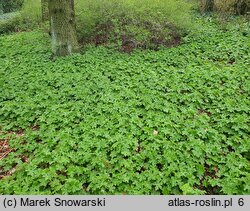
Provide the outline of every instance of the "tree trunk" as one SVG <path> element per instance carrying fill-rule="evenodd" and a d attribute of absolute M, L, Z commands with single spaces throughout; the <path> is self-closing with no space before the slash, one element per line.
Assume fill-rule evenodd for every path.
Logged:
<path fill-rule="evenodd" d="M 48 1 L 50 0 L 41 0 L 41 4 L 42 14 L 42 20 L 44 21 L 48 21 L 49 19 L 49 12 Z"/>
<path fill-rule="evenodd" d="M 200 9 L 202 13 L 211 12 L 213 11 L 214 4 L 214 0 L 201 0 L 200 3 Z"/>
<path fill-rule="evenodd" d="M 79 51 L 79 48 L 76 35 L 75 24 L 74 1 L 75 0 L 49 0 L 49 12 L 51 29 L 52 43 L 52 49 L 53 53 L 57 56 L 66 56 Z"/>

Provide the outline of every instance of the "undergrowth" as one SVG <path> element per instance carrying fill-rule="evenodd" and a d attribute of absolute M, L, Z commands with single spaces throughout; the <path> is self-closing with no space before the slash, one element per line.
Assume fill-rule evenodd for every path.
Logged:
<path fill-rule="evenodd" d="M 14 12 L 20 9 L 21 8 L 24 1 L 25 0 L 0 0 L 0 16 L 2 11 L 4 13 L 9 13 Z"/>
<path fill-rule="evenodd" d="M 76 9 L 77 29 L 79 39 L 84 43 L 94 42 L 96 44 L 111 44 L 122 48 L 121 50 L 130 52 L 133 48 L 140 48 L 157 49 L 161 46 L 173 46 L 179 44 L 181 37 L 192 27 L 191 14 L 191 10 L 194 4 L 185 0 L 125 0 L 105 0 L 101 1 L 97 0 L 85 0 L 83 1 L 76 1 L 75 5 Z"/>
<path fill-rule="evenodd" d="M 127 52 L 131 52 L 134 48 L 149 49 L 159 49 L 161 45 L 169 47 L 177 45 L 181 42 L 181 38 L 192 28 L 191 14 L 190 13 L 194 4 L 185 0 L 125 0 L 127 1 L 119 0 L 75 0 L 76 19 L 77 33 L 79 41 L 84 45 L 91 43 L 98 45 L 102 44 L 112 46 L 120 50 Z M 45 29 L 49 34 L 49 28 L 48 23 L 43 23 L 41 15 L 41 0 L 25 0 L 19 15 L 14 18 L 6 20 L 0 20 L 0 34 L 5 34 L 13 32 L 26 31 L 33 30 L 39 28 Z"/>
<path fill-rule="evenodd" d="M 13 13 L 7 13 L 0 16 L 0 35 L 3 34 L 9 34 L 15 32 L 27 31 L 36 30 L 39 28 L 41 29 L 44 24 L 42 23 L 41 16 L 41 1 L 39 0 L 24 0 L 23 3 L 24 1 L 22 8 L 18 11 Z"/>
<path fill-rule="evenodd" d="M 39 32 L 26 32 L 0 37 L 0 88 L 0 142 L 7 141 L 12 149 L 8 156 L 0 160 L 0 194 L 250 194 L 249 115 L 250 102 L 249 95 L 250 88 L 249 74 L 250 58 L 249 23 L 227 25 L 221 30 L 209 17 L 206 21 L 198 20 L 203 27 L 185 38 L 185 43 L 175 48 L 141 52 L 137 51 L 130 55 L 122 54 L 104 47 L 89 47 L 82 53 L 52 61 L 49 46 L 49 37 Z"/>

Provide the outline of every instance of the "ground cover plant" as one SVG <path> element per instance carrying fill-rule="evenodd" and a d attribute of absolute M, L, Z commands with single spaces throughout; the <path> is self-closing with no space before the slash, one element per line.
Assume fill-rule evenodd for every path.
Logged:
<path fill-rule="evenodd" d="M 249 78 L 250 56 L 249 23 L 236 21 L 221 28 L 212 18 L 197 19 L 197 23 L 203 26 L 184 38 L 182 45 L 169 49 L 163 48 L 158 51 L 134 51 L 131 55 L 118 52 L 109 48 L 89 46 L 80 54 L 52 60 L 49 47 L 50 41 L 49 35 L 35 31 L 0 36 L 0 144 L 0 194 L 250 194 L 249 114 L 250 103 L 249 98 L 250 84 Z"/>

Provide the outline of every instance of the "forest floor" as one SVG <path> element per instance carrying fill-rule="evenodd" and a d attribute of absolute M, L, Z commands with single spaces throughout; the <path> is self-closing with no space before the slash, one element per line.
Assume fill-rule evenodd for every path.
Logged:
<path fill-rule="evenodd" d="M 40 32 L 24 32 L 0 37 L 0 149 L 0 194 L 250 194 L 250 146 L 249 142 L 250 86 L 250 30 L 249 23 L 236 21 L 221 27 L 212 18 L 197 20 L 203 27 L 186 37 L 180 46 L 168 49 L 163 48 L 158 51 L 134 51 L 129 55 L 104 47 L 86 47 L 81 54 L 51 60 L 50 41 L 48 36 Z"/>

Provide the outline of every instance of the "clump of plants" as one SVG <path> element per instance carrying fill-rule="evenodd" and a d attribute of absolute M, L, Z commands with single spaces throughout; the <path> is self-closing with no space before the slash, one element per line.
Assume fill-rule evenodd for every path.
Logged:
<path fill-rule="evenodd" d="M 23 4 L 24 0 L 0 0 L 0 15 L 2 10 L 3 13 L 8 13 L 16 11 L 20 9 L 21 9 L 21 8 Z"/>
<path fill-rule="evenodd" d="M 77 29 L 79 37 L 84 43 L 106 44 L 113 44 L 122 50 L 128 52 L 135 48 L 152 49 L 157 49 L 161 46 L 173 46 L 180 43 L 182 35 L 186 33 L 190 25 L 191 20 L 190 16 L 191 4 L 181 0 L 163 0 L 159 1 L 147 0 L 130 0 L 126 1 L 118 0 L 106 0 L 102 1 L 94 0 L 95 1 L 86 0 L 84 1 L 76 1 Z"/>
<path fill-rule="evenodd" d="M 221 14 L 224 15 L 246 15 L 250 13 L 250 0 L 212 0 L 214 1 L 208 0 L 200 0 L 200 10 L 203 12 L 207 12 L 216 11 Z"/>
<path fill-rule="evenodd" d="M 41 26 L 42 21 L 41 14 L 41 4 L 40 0 L 24 0 L 22 6 L 19 11 L 6 13 L 0 16 L 0 34 L 7 34 L 15 32 L 25 31 L 29 31 L 34 30 Z"/>
<path fill-rule="evenodd" d="M 232 14 L 242 15 L 246 14 L 250 12 L 250 0 L 214 0 L 214 4 L 215 10 L 220 11 L 218 12 Z"/>

